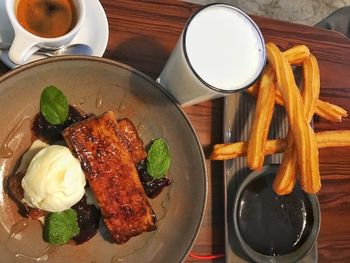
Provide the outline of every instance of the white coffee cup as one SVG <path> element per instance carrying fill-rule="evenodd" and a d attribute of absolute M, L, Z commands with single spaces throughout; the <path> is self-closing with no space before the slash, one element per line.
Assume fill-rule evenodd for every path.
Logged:
<path fill-rule="evenodd" d="M 230 5 L 224 4 L 213 4 L 204 7 L 191 16 L 186 25 L 174 49 L 157 81 L 166 89 L 170 92 L 175 99 L 183 106 L 192 105 L 204 101 L 228 95 L 246 88 L 256 81 L 263 69 L 266 61 L 265 54 L 265 46 L 263 37 L 258 27 L 251 18 L 242 11 Z"/>
<path fill-rule="evenodd" d="M 70 42 L 76 35 L 80 29 L 83 22 L 85 18 L 85 0 L 72 0 L 75 7 L 76 13 L 76 22 L 74 27 L 67 33 L 61 36 L 52 38 L 42 37 L 33 34 L 25 29 L 17 20 L 16 11 L 18 0 L 6 0 L 6 11 L 13 28 L 15 36 L 9 50 L 9 57 L 12 62 L 19 65 L 26 63 L 27 59 L 39 49 L 41 48 L 52 49 L 57 49 L 62 47 Z"/>

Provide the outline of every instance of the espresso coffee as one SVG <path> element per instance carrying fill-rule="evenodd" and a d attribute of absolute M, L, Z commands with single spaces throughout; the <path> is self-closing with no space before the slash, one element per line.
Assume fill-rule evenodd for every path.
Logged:
<path fill-rule="evenodd" d="M 69 32 L 75 25 L 77 21 L 77 14 L 76 9 L 72 0 L 19 0 L 17 5 L 16 12 L 17 19 L 23 28 L 35 35 L 46 38 L 53 38 L 62 36 Z"/>

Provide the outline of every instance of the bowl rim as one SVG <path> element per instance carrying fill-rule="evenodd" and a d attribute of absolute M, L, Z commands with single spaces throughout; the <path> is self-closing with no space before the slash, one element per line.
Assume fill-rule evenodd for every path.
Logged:
<path fill-rule="evenodd" d="M 311 230 L 310 234 L 304 242 L 301 247 L 294 251 L 290 253 L 278 256 L 271 256 L 262 254 L 256 251 L 249 246 L 245 241 L 241 234 L 239 226 L 238 227 L 237 212 L 240 198 L 247 185 L 254 180 L 268 173 L 276 174 L 278 170 L 280 165 L 276 164 L 269 164 L 271 165 L 266 165 L 259 171 L 253 171 L 247 175 L 247 177 L 243 180 L 238 189 L 234 202 L 233 218 L 234 226 L 235 233 L 245 253 L 252 259 L 258 262 L 260 261 L 269 262 L 296 262 L 301 259 L 308 254 L 311 249 L 315 246 L 319 234 L 321 222 L 321 216 L 320 205 L 316 194 L 305 193 L 308 197 L 310 201 L 312 209 L 314 220 Z"/>
<path fill-rule="evenodd" d="M 3 74 L 0 78 L 0 93 L 2 88 L 1 84 L 5 81 L 25 71 L 42 65 L 65 61 L 80 61 L 106 64 L 109 65 L 121 68 L 139 76 L 156 88 L 157 88 L 171 101 L 188 125 L 195 140 L 196 147 L 197 147 L 200 154 L 201 164 L 201 168 L 204 172 L 203 189 L 203 195 L 201 198 L 201 211 L 198 222 L 196 222 L 196 226 L 194 230 L 194 234 L 190 240 L 188 246 L 179 260 L 179 262 L 184 261 L 192 248 L 198 236 L 204 220 L 204 217 L 207 206 L 208 192 L 208 173 L 206 165 L 204 152 L 197 134 L 192 124 L 184 111 L 178 103 L 167 90 L 149 76 L 142 72 L 126 64 L 111 59 L 93 56 L 71 55 L 52 57 L 35 61 L 22 65 Z"/>

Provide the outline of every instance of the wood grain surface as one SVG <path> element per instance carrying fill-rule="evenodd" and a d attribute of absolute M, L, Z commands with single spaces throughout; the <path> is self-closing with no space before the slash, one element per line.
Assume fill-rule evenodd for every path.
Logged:
<path fill-rule="evenodd" d="M 101 0 L 109 21 L 110 35 L 105 57 L 128 64 L 140 70 L 154 78 L 158 76 L 177 40 L 189 16 L 196 10 L 198 6 L 178 1 L 165 0 L 153 1 L 133 1 L 121 0 L 115 1 Z M 341 34 L 325 30 L 282 22 L 260 17 L 253 17 L 262 30 L 266 41 L 273 41 L 283 49 L 302 43 L 308 45 L 314 55 L 318 58 L 321 72 L 321 99 L 340 105 L 350 112 L 350 41 Z M 318 196 L 321 204 L 322 218 L 322 225 L 318 241 L 319 251 L 319 262 L 350 262 L 350 149 L 332 149 L 320 150 L 320 166 L 323 186 Z M 209 173 L 209 193 L 207 207 L 203 224 L 197 239 L 193 247 L 193 252 L 207 254 L 224 252 L 224 225 L 223 166 L 221 162 L 210 162 L 207 157 L 207 165 Z M 207 156 L 209 155 L 213 144 L 222 142 L 223 110 L 223 99 L 218 99 L 186 108 L 185 110 L 197 132 Z M 341 129 L 350 129 L 350 119 L 346 119 L 341 123 L 331 123 L 318 118 L 314 120 L 316 130 Z M 9 70 L 0 62 L 0 73 L 4 73 Z M 223 257 L 215 262 L 224 262 Z M 186 261 L 197 261 L 189 257 Z"/>

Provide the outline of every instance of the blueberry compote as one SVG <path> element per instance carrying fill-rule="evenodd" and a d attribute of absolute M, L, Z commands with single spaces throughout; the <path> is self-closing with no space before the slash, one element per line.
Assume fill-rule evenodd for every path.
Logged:
<path fill-rule="evenodd" d="M 77 109 L 72 106 L 69 106 L 69 111 L 67 120 L 62 124 L 58 125 L 54 125 L 48 122 L 40 112 L 36 115 L 33 124 L 32 128 L 35 137 L 50 144 L 53 144 L 63 140 L 62 134 L 61 134 L 63 130 L 69 126 L 74 123 L 79 122 L 88 117 L 86 115 L 80 113 Z"/>
<path fill-rule="evenodd" d="M 159 178 L 161 179 L 156 179 L 151 176 L 147 173 L 146 164 L 145 160 L 143 160 L 137 165 L 136 166 L 139 176 L 140 180 L 142 184 L 146 194 L 149 198 L 153 198 L 157 196 L 162 190 L 162 189 L 170 184 L 170 180 L 165 177 Z"/>

